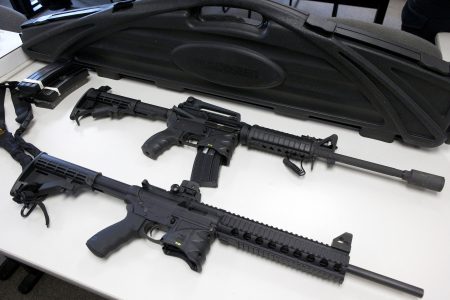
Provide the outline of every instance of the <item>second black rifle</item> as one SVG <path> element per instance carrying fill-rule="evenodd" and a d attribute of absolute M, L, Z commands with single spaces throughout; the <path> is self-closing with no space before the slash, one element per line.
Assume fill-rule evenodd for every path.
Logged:
<path fill-rule="evenodd" d="M 234 150 L 239 143 L 251 148 L 278 155 L 284 158 L 283 163 L 301 177 L 306 173 L 303 167 L 303 162 L 308 161 L 313 164 L 317 159 L 325 160 L 329 166 L 340 163 L 402 179 L 412 185 L 436 191 L 442 191 L 446 178 L 416 170 L 402 170 L 336 153 L 338 136 L 334 134 L 324 139 L 319 139 L 307 136 L 298 136 L 255 125 L 250 125 L 241 121 L 239 113 L 190 97 L 184 102 L 169 109 L 145 103 L 139 100 L 113 94 L 109 92 L 110 88 L 105 85 L 97 89 L 90 88 L 76 105 L 69 118 L 78 122 L 81 118 L 91 116 L 95 118 L 110 117 L 118 118 L 127 115 L 136 116 L 149 119 L 166 121 L 168 128 L 150 137 L 142 146 L 143 153 L 150 158 L 155 159 L 166 150 L 175 145 L 188 145 L 198 148 L 190 180 L 197 182 L 200 186 L 217 187 L 220 167 L 224 165 L 229 165 Z M 294 164 L 291 159 L 300 160 L 300 165 Z"/>

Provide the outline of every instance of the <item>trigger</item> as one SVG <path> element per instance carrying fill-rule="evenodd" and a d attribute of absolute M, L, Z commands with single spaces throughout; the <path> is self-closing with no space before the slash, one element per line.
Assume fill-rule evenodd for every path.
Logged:
<path fill-rule="evenodd" d="M 164 254 L 182 259 L 183 260 L 187 263 L 192 270 L 198 272 L 199 270 L 197 264 L 196 264 L 192 261 L 177 247 L 172 245 L 164 244 L 163 249 Z"/>
<path fill-rule="evenodd" d="M 157 244 L 162 244 L 161 240 L 157 239 L 155 239 L 152 235 L 153 232 L 156 231 L 160 230 L 160 226 L 158 224 L 154 224 L 153 223 L 146 225 L 142 226 L 141 232 L 140 235 L 146 238 L 150 241 Z"/>

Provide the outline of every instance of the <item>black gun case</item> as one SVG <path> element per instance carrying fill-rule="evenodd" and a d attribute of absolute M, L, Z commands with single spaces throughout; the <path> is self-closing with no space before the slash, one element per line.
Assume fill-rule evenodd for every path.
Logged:
<path fill-rule="evenodd" d="M 278 113 L 304 119 L 313 119 L 358 129 L 361 135 L 389 142 L 398 139 L 408 144 L 423 147 L 434 147 L 450 140 L 450 64 L 442 60 L 440 52 L 434 45 L 410 34 L 368 23 L 338 19 L 323 19 L 271 1 L 261 0 L 152 0 L 148 1 L 128 1 L 58 13 L 27 21 L 22 27 L 23 50 L 32 58 L 48 62 L 71 60 L 97 71 L 99 75 L 114 78 L 125 76 L 152 81 L 158 86 L 179 90 L 187 89 L 225 97 L 271 109 Z M 205 6 L 223 6 L 247 9 L 262 16 L 261 21 L 256 24 L 243 17 L 205 13 Z"/>

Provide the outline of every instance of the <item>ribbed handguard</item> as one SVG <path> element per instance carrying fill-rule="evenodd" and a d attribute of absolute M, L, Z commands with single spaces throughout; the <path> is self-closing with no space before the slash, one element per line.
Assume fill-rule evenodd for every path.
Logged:
<path fill-rule="evenodd" d="M 244 127 L 241 133 L 240 140 L 243 145 L 247 145 L 248 147 L 275 154 L 282 156 L 288 156 L 294 158 L 298 158 L 310 155 L 312 148 L 314 142 L 318 141 L 317 139 L 305 136 L 297 136 L 274 130 L 258 126 L 259 125 L 252 125 L 254 126 Z"/>
<path fill-rule="evenodd" d="M 321 243 L 275 228 L 235 215 L 227 213 L 221 219 L 218 225 L 217 232 L 217 236 L 220 241 L 238 248 L 288 266 L 337 283 L 342 283 L 344 279 L 347 267 L 349 263 L 349 251 L 343 250 Z M 347 246 L 349 250 L 351 241 L 339 240 L 339 237 L 337 243 L 343 244 L 343 249 Z M 347 235 L 351 238 L 351 234 L 345 234 L 341 236 Z"/>

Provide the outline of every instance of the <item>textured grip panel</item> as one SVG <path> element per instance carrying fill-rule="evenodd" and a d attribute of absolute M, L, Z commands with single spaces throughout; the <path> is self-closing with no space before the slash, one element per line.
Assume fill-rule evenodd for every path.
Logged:
<path fill-rule="evenodd" d="M 137 215 L 132 212 L 129 212 L 125 219 L 106 228 L 96 234 L 87 241 L 86 245 L 92 253 L 99 257 L 104 257 L 121 246 L 123 244 L 131 240 L 131 239 L 139 237 L 139 231 L 141 227 L 142 227 L 146 220 L 142 217 Z"/>
<path fill-rule="evenodd" d="M 310 155 L 313 148 L 313 143 L 319 141 L 317 139 L 305 136 L 297 136 L 274 130 L 254 125 L 250 129 L 246 137 L 242 142 L 242 143 L 250 148 L 254 148 L 263 151 L 279 155 L 280 156 L 288 156 L 294 158 L 308 157 Z"/>
<path fill-rule="evenodd" d="M 149 138 L 142 146 L 142 150 L 144 154 L 152 159 L 157 159 L 162 153 L 170 148 L 175 145 L 181 145 L 181 141 L 180 139 L 181 133 L 175 130 L 169 128 L 156 134 Z"/>
<path fill-rule="evenodd" d="M 349 261 L 349 253 L 318 242 L 272 227 L 250 220 L 231 214 L 225 214 L 221 219 L 217 232 L 219 240 L 226 243 L 249 252 L 297 269 L 304 271 L 316 276 L 336 282 L 342 283 Z"/>

